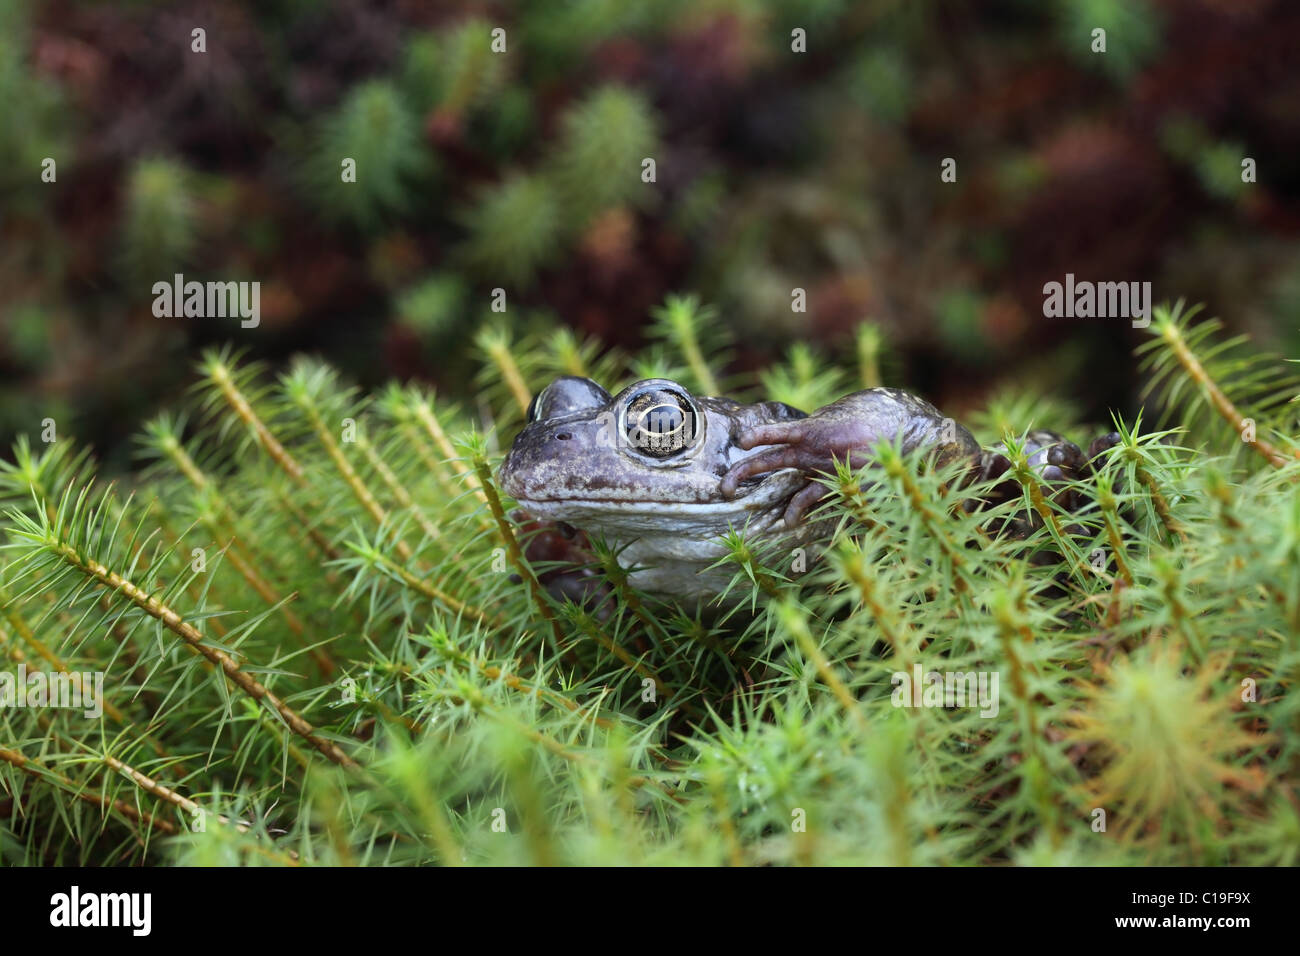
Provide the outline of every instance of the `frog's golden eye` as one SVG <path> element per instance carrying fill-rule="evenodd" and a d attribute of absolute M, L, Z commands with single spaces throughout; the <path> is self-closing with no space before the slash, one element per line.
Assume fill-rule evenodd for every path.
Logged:
<path fill-rule="evenodd" d="M 625 433 L 629 444 L 641 453 L 660 459 L 670 458 L 694 446 L 702 433 L 700 417 L 693 403 L 684 395 L 670 389 L 654 388 L 636 394 L 628 403 L 625 421 Z"/>

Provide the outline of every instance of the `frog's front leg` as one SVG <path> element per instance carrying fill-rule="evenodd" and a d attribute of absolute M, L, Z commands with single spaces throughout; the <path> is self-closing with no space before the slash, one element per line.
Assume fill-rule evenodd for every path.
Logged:
<path fill-rule="evenodd" d="M 922 446 L 934 446 L 936 462 L 941 465 L 961 458 L 977 466 L 982 449 L 964 426 L 942 415 L 931 403 L 897 389 L 877 388 L 854 393 L 828 405 L 804 419 L 757 425 L 740 432 L 738 446 L 747 450 L 762 446 L 772 446 L 735 464 L 724 476 L 719 489 L 726 498 L 733 498 L 742 481 L 783 468 L 797 468 L 811 479 L 790 499 L 783 516 L 787 527 L 795 527 L 825 493 L 825 487 L 812 479 L 819 474 L 833 473 L 837 462 L 846 462 L 850 468 L 859 469 L 874 461 L 874 449 L 881 441 L 893 441 L 901 436 L 904 454 Z"/>

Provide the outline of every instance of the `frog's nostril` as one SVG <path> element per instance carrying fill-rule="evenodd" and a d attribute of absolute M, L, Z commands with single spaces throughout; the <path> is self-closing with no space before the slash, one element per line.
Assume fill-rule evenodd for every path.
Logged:
<path fill-rule="evenodd" d="M 566 441 L 571 439 L 572 435 L 567 432 L 558 432 L 553 436 L 557 440 Z"/>

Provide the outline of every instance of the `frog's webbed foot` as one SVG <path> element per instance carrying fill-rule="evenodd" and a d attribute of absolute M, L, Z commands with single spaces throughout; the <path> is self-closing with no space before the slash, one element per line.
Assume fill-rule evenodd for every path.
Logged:
<path fill-rule="evenodd" d="M 745 451 L 761 446 L 773 446 L 737 462 L 724 476 L 719 489 L 725 498 L 734 497 L 741 482 L 779 469 L 795 468 L 810 480 L 788 501 L 784 517 L 788 527 L 794 528 L 825 493 L 825 487 L 812 479 L 819 475 L 834 474 L 839 463 L 857 472 L 876 461 L 875 449 L 880 442 L 901 438 L 904 454 L 924 445 L 932 447 L 939 465 L 960 458 L 974 462 L 980 450 L 970 432 L 918 397 L 894 389 L 876 388 L 854 393 L 826 406 L 803 420 L 764 423 L 742 430 L 735 442 Z"/>
<path fill-rule="evenodd" d="M 864 467 L 871 459 L 868 455 L 856 449 L 855 430 L 848 424 L 815 423 L 810 419 L 794 422 L 762 425 L 746 430 L 739 436 L 738 445 L 747 450 L 760 446 L 774 446 L 734 464 L 721 480 L 720 489 L 725 498 L 733 498 L 740 484 L 749 479 L 783 469 L 795 468 L 806 474 L 834 471 L 836 461 L 847 461 L 855 468 Z"/>
<path fill-rule="evenodd" d="M 1094 461 L 1100 456 L 1120 443 L 1121 437 L 1118 432 L 1111 432 L 1094 439 L 1090 444 L 1087 451 L 1088 466 L 1090 470 L 1094 469 Z"/>
<path fill-rule="evenodd" d="M 869 461 L 868 455 L 853 451 L 852 428 L 837 428 L 827 423 L 804 419 L 799 421 L 759 425 L 741 432 L 737 440 L 739 447 L 748 450 L 761 446 L 772 446 L 735 464 L 721 479 L 720 490 L 725 499 L 734 498 L 742 482 L 776 471 L 793 468 L 809 476 L 834 470 L 836 460 L 849 462 L 854 467 L 861 467 Z M 795 528 L 808 512 L 825 495 L 825 488 L 818 482 L 810 480 L 788 501 L 783 520 L 788 528 Z"/>
<path fill-rule="evenodd" d="M 725 498 L 732 499 L 743 481 L 783 469 L 795 468 L 810 479 L 789 499 L 783 516 L 786 528 L 795 529 L 808 513 L 826 494 L 825 486 L 812 478 L 835 472 L 837 464 L 845 463 L 856 472 L 876 460 L 869 450 L 878 436 L 866 423 L 841 418 L 828 420 L 814 416 L 800 421 L 759 425 L 742 432 L 736 441 L 740 447 L 747 450 L 762 446 L 772 446 L 737 463 L 722 478 L 719 489 Z"/>

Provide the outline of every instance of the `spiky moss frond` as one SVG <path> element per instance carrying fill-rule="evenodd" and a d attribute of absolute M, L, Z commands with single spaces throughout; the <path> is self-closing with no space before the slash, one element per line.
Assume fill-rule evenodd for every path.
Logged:
<path fill-rule="evenodd" d="M 322 120 L 310 138 L 310 152 L 302 151 L 297 161 L 305 176 L 302 183 L 324 215 L 363 229 L 374 229 L 390 219 L 409 214 L 417 207 L 418 187 L 434 173 L 433 156 L 423 141 L 419 119 L 394 84 L 386 80 L 374 80 L 354 86 L 332 114 Z M 355 163 L 355 181 L 344 180 L 344 161 Z"/>
<path fill-rule="evenodd" d="M 506 31 L 504 51 L 494 49 L 493 29 L 507 27 L 479 18 L 471 18 L 454 25 L 414 36 L 406 45 L 400 77 L 401 88 L 408 101 L 425 116 L 426 126 L 435 138 L 463 139 L 503 160 L 525 148 L 536 127 L 536 111 L 531 92 L 522 85 L 510 82 L 512 58 L 509 54 L 520 41 L 513 26 Z"/>
<path fill-rule="evenodd" d="M 464 306 L 467 294 L 466 284 L 456 275 L 449 273 L 436 273 L 403 290 L 397 300 L 395 308 L 399 323 L 431 339 L 443 335 L 452 330 L 466 318 Z"/>
<path fill-rule="evenodd" d="M 1062 396 L 1036 394 L 1016 385 L 1002 387 L 989 397 L 983 408 L 973 410 L 966 423 L 981 444 L 989 446 L 1001 441 L 1005 434 L 1021 435 L 1032 429 L 1043 428 L 1065 435 L 1085 447 L 1092 436 L 1085 436 L 1080 433 L 1080 416 L 1078 403 Z"/>
<path fill-rule="evenodd" d="M 693 239 L 702 237 L 712 228 L 721 210 L 729 187 L 725 176 L 721 171 L 714 170 L 700 174 L 686 186 L 681 196 L 668 211 L 671 224 L 683 234 Z"/>
<path fill-rule="evenodd" d="M 856 105 L 865 110 L 880 123 L 892 125 L 902 122 L 911 111 L 916 86 L 912 67 L 903 51 L 896 47 L 878 44 L 862 49 L 844 69 L 843 87 Z"/>
<path fill-rule="evenodd" d="M 631 380 L 626 356 L 616 349 L 602 349 L 595 341 L 580 341 L 570 329 L 554 328 L 554 317 L 532 314 L 523 324 L 525 330 L 522 335 L 514 335 L 508 326 L 495 322 L 487 322 L 475 336 L 475 345 L 484 363 L 475 381 L 492 422 L 492 440 L 504 441 L 516 426 L 521 424 L 534 396 L 558 376 L 569 375 L 590 378 L 614 394 Z"/>
<path fill-rule="evenodd" d="M 478 106 L 487 103 L 499 92 L 507 77 L 508 58 L 492 50 L 492 30 L 498 25 L 479 18 L 471 18 L 437 31 L 417 34 L 408 41 L 403 57 L 402 87 L 410 102 L 421 112 L 439 110 L 458 117 Z"/>
<path fill-rule="evenodd" d="M 573 565 L 544 559 L 547 530 L 513 522 L 492 477 L 497 454 L 464 412 L 418 388 L 392 386 L 371 401 L 318 362 L 301 362 L 276 379 L 219 351 L 204 357 L 197 409 L 156 419 L 142 438 L 152 461 L 128 497 L 92 478 L 90 461 L 66 441 L 45 450 L 22 446 L 0 477 L 8 539 L 0 555 L 0 652 L 11 666 L 104 675 L 104 714 L 94 721 L 68 709 L 0 707 L 0 785 L 25 811 L 0 823 L 0 853 L 23 862 L 196 862 L 281 865 L 471 863 L 1289 863 L 1299 823 L 1288 790 L 1300 760 L 1300 708 L 1293 694 L 1300 654 L 1300 461 L 1249 471 L 1189 440 L 1121 421 L 1122 442 L 1101 461 L 1101 474 L 1074 487 L 1085 504 L 1070 514 L 1008 443 L 1021 499 L 969 513 L 962 503 L 988 490 L 882 444 L 874 468 L 830 474 L 818 517 L 836 530 L 827 549 L 793 553 L 737 527 L 723 542 L 733 604 L 709 609 L 637 593 L 610 542 L 592 539 L 590 567 L 611 596 L 596 610 L 552 597 L 538 578 Z M 503 422 L 557 370 L 593 369 L 613 389 L 640 364 L 568 339 L 550 348 L 541 332 L 483 341 L 491 400 Z M 662 343 L 666 364 L 716 363 L 707 345 L 687 359 L 681 335 Z M 833 373 L 808 354 L 792 379 L 817 383 Z M 1028 536 L 1015 540 L 995 530 L 1015 516 Z"/>
<path fill-rule="evenodd" d="M 155 281 L 168 281 L 191 261 L 198 242 L 199 215 L 194 175 L 176 160 L 158 157 L 138 160 L 131 169 L 126 183 L 121 254 L 127 280 L 142 285 L 137 294 L 142 298 Z"/>
<path fill-rule="evenodd" d="M 6 3 L 0 14 L 0 99 L 6 104 L 5 119 L 0 126 L 0 151 L 7 159 L 0 171 L 0 188 L 6 195 L 5 208 L 12 213 L 37 210 L 58 187 L 41 181 L 42 163 L 48 157 L 60 164 L 70 155 L 68 115 L 62 91 L 31 66 L 27 53 L 31 37 L 27 1 Z M 71 171 L 66 165 L 58 165 L 58 171 L 66 178 Z"/>
<path fill-rule="evenodd" d="M 1222 201 L 1238 201 L 1246 195 L 1250 187 L 1242 178 L 1243 171 L 1242 162 L 1250 153 L 1241 143 L 1233 141 L 1217 141 L 1200 121 L 1192 117 L 1180 116 L 1164 122 L 1160 130 L 1160 138 L 1165 150 L 1192 169 L 1207 195 Z"/>
<path fill-rule="evenodd" d="M 60 318 L 55 310 L 35 303 L 13 303 L 10 308 L 6 324 L 0 328 L 0 344 L 19 366 L 32 368 L 47 367 L 55 356 L 55 342 L 59 340 Z"/>
<path fill-rule="evenodd" d="M 482 189 L 474 205 L 461 216 L 469 235 L 461 250 L 467 265 L 486 282 L 498 283 L 512 291 L 530 286 L 539 270 L 561 252 L 558 241 L 563 225 L 563 210 L 550 183 L 535 174 L 516 173 L 502 183 Z"/>
<path fill-rule="evenodd" d="M 1149 0 L 1065 0 L 1053 7 L 1052 13 L 1057 21 L 1058 42 L 1066 55 L 1082 66 L 1096 70 L 1118 82 L 1127 81 L 1143 67 L 1159 49 L 1162 42 L 1160 13 Z M 1105 30 L 1105 52 L 1093 52 L 1093 30 Z"/>
<path fill-rule="evenodd" d="M 760 373 L 761 393 L 770 400 L 780 401 L 802 410 L 815 410 L 852 390 L 847 385 L 847 377 L 841 368 L 829 366 L 817 357 L 812 349 L 804 343 L 798 343 L 790 348 L 786 362 Z"/>
<path fill-rule="evenodd" d="M 856 388 L 874 388 L 899 380 L 900 356 L 890 348 L 880 325 L 869 319 L 861 322 L 854 331 L 855 371 L 853 378 Z"/>
<path fill-rule="evenodd" d="M 89 449 L 77 446 L 69 441 L 59 441 L 34 448 L 26 434 L 19 436 L 12 450 L 13 461 L 0 460 L 0 506 L 25 507 L 34 499 L 43 507 L 68 485 L 86 483 L 92 478 L 94 467 Z"/>
<path fill-rule="evenodd" d="M 572 375 L 589 378 L 611 390 L 617 388 L 628 367 L 628 358 L 618 349 L 602 347 L 598 342 L 581 339 L 570 328 L 559 328 L 546 337 L 541 371 L 544 377 L 551 379 L 560 375 Z"/>
<path fill-rule="evenodd" d="M 522 422 L 534 396 L 545 384 L 539 371 L 541 349 L 539 336 L 526 334 L 518 338 L 514 337 L 510 328 L 502 322 L 484 323 L 475 337 L 475 344 L 484 363 L 477 378 L 482 392 L 495 412 L 495 423 L 502 433 L 513 424 Z"/>
<path fill-rule="evenodd" d="M 939 335 L 943 340 L 945 347 L 968 362 L 975 362 L 985 355 L 988 347 L 987 333 L 983 324 L 988 301 L 982 293 L 968 289 L 954 289 L 943 293 L 936 305 L 936 321 Z"/>
<path fill-rule="evenodd" d="M 536 67 L 544 74 L 559 72 L 566 68 L 562 58 L 581 50 L 589 50 L 600 42 L 618 34 L 653 36 L 664 32 L 682 10 L 679 0 L 654 0 L 633 4 L 624 3 L 619 0 L 575 0 L 575 2 L 539 2 L 526 5 L 519 10 L 519 29 L 523 46 L 536 61 Z"/>
<path fill-rule="evenodd" d="M 1185 308 L 1181 301 L 1172 306 L 1156 307 L 1151 328 L 1156 337 L 1139 347 L 1138 354 L 1144 356 L 1142 369 L 1150 375 L 1142 395 L 1160 395 L 1163 412 L 1162 423 L 1178 421 L 1194 439 L 1211 442 L 1211 447 L 1235 455 L 1251 454 L 1255 462 L 1277 463 L 1300 456 L 1300 444 L 1296 440 L 1297 404 L 1300 400 L 1300 375 L 1278 362 L 1275 357 L 1249 349 L 1245 335 L 1216 341 L 1223 324 L 1218 318 L 1194 322 L 1201 307 Z"/>
<path fill-rule="evenodd" d="M 538 111 L 533 92 L 520 84 L 510 84 L 494 97 L 487 108 L 479 112 L 470 128 L 471 138 L 482 145 L 485 151 L 504 163 L 527 149 L 537 139 Z"/>
<path fill-rule="evenodd" d="M 552 155 L 554 182 L 560 191 L 562 208 L 573 228 L 581 228 L 600 212 L 619 205 L 643 206 L 651 202 L 655 195 L 652 186 L 642 181 L 642 163 L 647 157 L 661 163 L 656 115 L 641 94 L 620 86 L 606 86 L 597 89 L 569 108 L 561 118 L 561 135 Z"/>
<path fill-rule="evenodd" d="M 723 344 L 727 335 L 718 321 L 717 311 L 713 306 L 702 304 L 698 297 L 691 295 L 669 295 L 662 306 L 653 311 L 650 336 L 674 351 L 685 367 L 681 372 L 664 376 L 675 378 L 703 395 L 721 395 L 727 382 L 720 380 L 718 370 L 725 368 L 730 354 Z"/>
<path fill-rule="evenodd" d="M 559 240 L 571 241 L 601 213 L 647 203 L 654 197 L 641 179 L 645 159 L 655 159 L 651 150 L 657 141 L 654 118 L 639 95 L 619 87 L 603 87 L 568 110 L 562 119 L 564 133 L 539 172 L 511 174 L 500 184 L 481 190 L 474 205 L 460 217 L 471 234 L 460 251 L 468 265 L 486 278 L 498 278 L 524 287 L 531 283 L 537 270 L 560 252 Z"/>
<path fill-rule="evenodd" d="M 1094 758 L 1103 768 L 1093 782 L 1093 795 L 1101 807 L 1121 799 L 1112 824 L 1166 844 L 1196 838 L 1197 831 L 1222 823 L 1224 807 L 1244 802 L 1261 781 L 1235 765 L 1235 757 L 1262 742 L 1238 727 L 1233 710 L 1233 697 L 1224 693 L 1225 682 L 1218 668 L 1202 666 L 1186 676 L 1187 658 L 1176 643 L 1163 647 L 1146 646 L 1138 656 L 1123 656 L 1099 670 L 1103 682 L 1086 688 L 1073 739 L 1096 751 Z"/>

